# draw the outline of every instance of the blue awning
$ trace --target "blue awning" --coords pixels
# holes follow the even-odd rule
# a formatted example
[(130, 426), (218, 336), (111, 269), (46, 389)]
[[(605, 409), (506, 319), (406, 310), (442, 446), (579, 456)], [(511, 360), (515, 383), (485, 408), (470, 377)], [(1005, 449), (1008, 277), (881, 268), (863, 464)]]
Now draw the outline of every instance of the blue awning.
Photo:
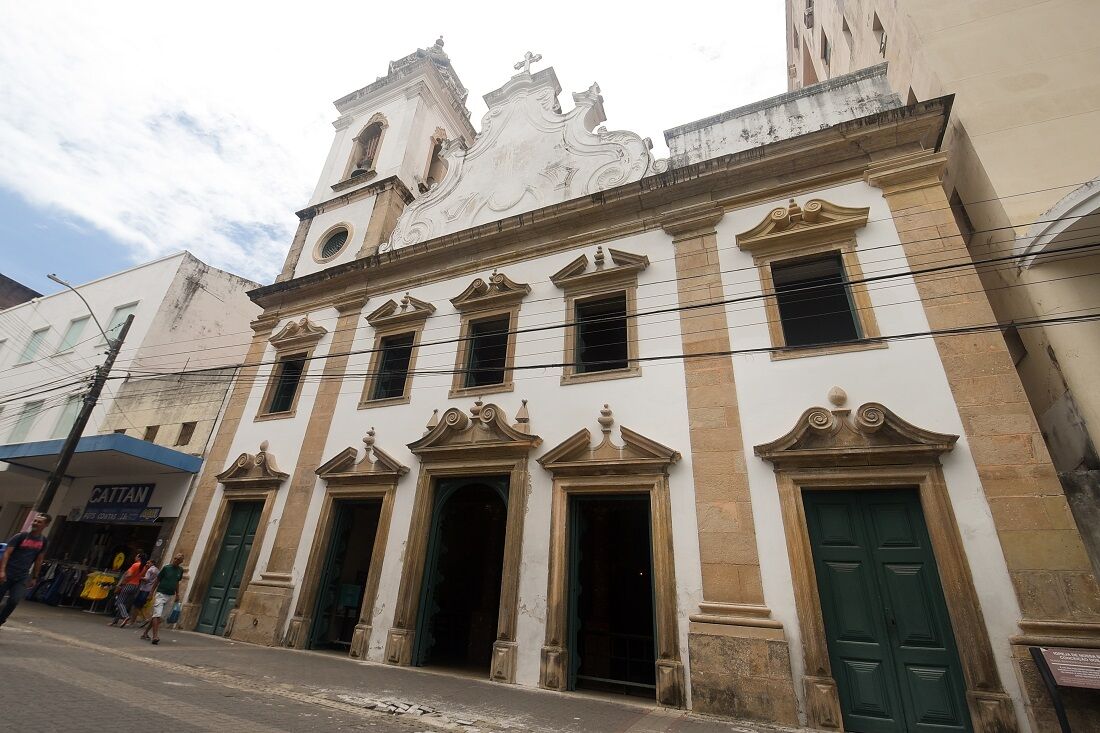
[[(81, 437), (65, 475), (75, 478), (134, 473), (158, 474), (169, 473), (198, 473), (202, 464), (202, 458), (161, 446), (123, 434), (108, 434)], [(53, 469), (64, 442), (59, 440), (0, 445), (0, 460), (9, 464), (47, 472)]]

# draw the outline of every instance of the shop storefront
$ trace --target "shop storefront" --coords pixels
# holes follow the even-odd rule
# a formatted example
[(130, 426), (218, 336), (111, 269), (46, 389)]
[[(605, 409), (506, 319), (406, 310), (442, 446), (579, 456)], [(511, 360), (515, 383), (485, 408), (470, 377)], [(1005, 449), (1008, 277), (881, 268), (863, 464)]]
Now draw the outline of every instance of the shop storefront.
[[(202, 464), (201, 458), (120, 434), (82, 437), (69, 465), (67, 475), (50, 509), (54, 519), (49, 529), (47, 553), (42, 580), (30, 598), (57, 605), (87, 605), (105, 599), (123, 567), (141, 550), (159, 561), (168, 547), (193, 477)], [(0, 474), (0, 502), (20, 508), (32, 504), (43, 481), (56, 460), (61, 440), (0, 446), (0, 460), (8, 465)], [(15, 511), (9, 521), (19, 522)]]

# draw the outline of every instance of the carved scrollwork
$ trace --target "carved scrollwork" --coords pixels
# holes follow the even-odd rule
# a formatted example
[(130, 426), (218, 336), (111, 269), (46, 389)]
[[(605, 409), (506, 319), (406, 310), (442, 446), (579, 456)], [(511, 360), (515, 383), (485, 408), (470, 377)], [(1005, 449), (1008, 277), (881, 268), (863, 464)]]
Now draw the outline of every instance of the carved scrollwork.
[(860, 430), (866, 433), (874, 433), (880, 430), (886, 424), (886, 416), (884, 410), (880, 405), (873, 403), (868, 403), (861, 406), (856, 413), (856, 420)]
[(633, 132), (597, 130), (606, 117), (598, 85), (573, 95), (575, 108), (563, 115), (558, 98), (561, 88), (551, 68), (532, 74), (518, 74), (500, 89), (485, 96), (489, 108), (483, 118), (481, 132), (468, 150), (461, 150), (459, 138), (444, 144), (442, 152), (448, 170), (438, 185), (406, 207), (382, 251), (399, 248), (635, 181), (647, 174), (652, 166), (652, 155), (644, 140)]
[(811, 430), (822, 433), (827, 433), (833, 431), (837, 425), (837, 420), (833, 413), (824, 408), (816, 407), (810, 409), (807, 413), (805, 418), (808, 426)]

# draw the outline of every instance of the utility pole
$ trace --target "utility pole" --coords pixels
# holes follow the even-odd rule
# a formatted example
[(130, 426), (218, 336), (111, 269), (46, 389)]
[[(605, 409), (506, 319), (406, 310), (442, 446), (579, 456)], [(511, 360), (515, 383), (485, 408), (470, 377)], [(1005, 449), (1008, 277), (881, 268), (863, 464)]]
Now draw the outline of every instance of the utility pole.
[(82, 408), (63, 445), (56, 464), (46, 481), (36, 503), (36, 510), (39, 514), (48, 512), (80, 438), (91, 416), (92, 411), (96, 404), (133, 321), (134, 315), (130, 314), (122, 326), (116, 339), (107, 338), (110, 345), (105, 362), (97, 368), (91, 387), (85, 396)]

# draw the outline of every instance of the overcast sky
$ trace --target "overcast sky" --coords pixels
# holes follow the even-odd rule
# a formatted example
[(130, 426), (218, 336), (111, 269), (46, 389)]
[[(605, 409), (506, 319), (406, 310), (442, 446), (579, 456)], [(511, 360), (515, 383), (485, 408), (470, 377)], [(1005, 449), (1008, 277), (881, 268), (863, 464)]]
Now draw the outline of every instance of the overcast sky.
[(785, 91), (783, 0), (655, 3), (487, 2), (219, 3), (28, 3), (0, 0), (0, 250), (0, 271), (46, 293), (57, 289), (43, 277), (50, 271), (79, 283), (185, 248), (207, 262), (267, 284), (280, 269), (297, 220), (292, 213), (306, 204), (332, 140), (332, 101), (385, 75), (387, 62), (429, 45), (442, 33), (450, 58), (467, 89), (475, 129), (486, 109), (480, 96), (504, 84), (526, 49), (544, 55), (536, 70), (552, 64), (563, 86), (562, 107), (571, 108), (570, 93), (600, 83), (610, 129), (627, 129), (652, 138), (659, 158), (667, 155), (662, 133), (665, 129)]

